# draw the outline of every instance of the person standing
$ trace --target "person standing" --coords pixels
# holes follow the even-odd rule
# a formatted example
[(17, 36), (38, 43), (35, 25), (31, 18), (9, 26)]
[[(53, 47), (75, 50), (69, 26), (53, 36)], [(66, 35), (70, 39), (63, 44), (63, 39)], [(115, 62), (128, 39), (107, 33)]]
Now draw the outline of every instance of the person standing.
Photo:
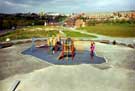
[(92, 60), (93, 60), (95, 48), (95, 42), (93, 41), (91, 41), (90, 46), (90, 55)]

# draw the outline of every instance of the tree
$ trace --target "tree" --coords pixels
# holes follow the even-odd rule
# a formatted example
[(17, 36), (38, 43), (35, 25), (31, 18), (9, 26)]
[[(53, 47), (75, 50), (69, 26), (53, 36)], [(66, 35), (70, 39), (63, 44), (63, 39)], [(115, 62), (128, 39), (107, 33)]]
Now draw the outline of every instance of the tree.
[(95, 26), (96, 24), (96, 20), (94, 19), (90, 19), (92, 20), (89, 20), (87, 24), (89, 25), (87, 26)]

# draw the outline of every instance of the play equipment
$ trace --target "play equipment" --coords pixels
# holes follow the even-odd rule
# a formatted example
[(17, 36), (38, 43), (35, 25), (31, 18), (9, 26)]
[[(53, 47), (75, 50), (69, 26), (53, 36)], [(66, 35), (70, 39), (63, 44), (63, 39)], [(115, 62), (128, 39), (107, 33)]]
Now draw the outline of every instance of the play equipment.
[[(56, 37), (53, 35), (51, 36), (53, 37), (48, 37), (47, 39), (45, 38), (34, 38), (33, 36), (32, 41), (31, 50), (32, 52), (35, 48), (48, 47), (49, 51), (53, 53), (59, 51), (61, 46), (61, 36), (59, 32)], [(46, 40), (47, 40), (47, 41), (46, 42)]]
[(49, 48), (49, 52), (51, 52), (53, 48), (54, 47), (56, 42), (56, 38), (54, 36), (49, 38), (48, 37), (47, 44)]
[(32, 52), (37, 48), (39, 48), (47, 46), (47, 44), (45, 40), (47, 39), (43, 38), (37, 38), (33, 37), (32, 39), (31, 52)]
[(67, 38), (64, 42), (63, 40), (62, 50), (59, 56), (58, 57), (59, 60), (64, 58), (65, 57), (66, 57), (68, 61), (69, 57), (72, 57), (72, 61), (74, 59), (75, 53), (75, 49), (73, 40), (71, 38)]
[[(66, 56), (67, 61), (69, 58), (70, 57), (71, 57), (73, 61), (75, 55), (75, 51), (74, 42), (71, 38), (63, 39), (61, 41), (61, 38), (59, 34), (58, 33), (57, 37), (52, 36), (52, 37), (47, 38), (47, 41), (46, 42), (44, 41), (45, 42), (41, 41), (37, 41), (39, 42), (38, 45), (35, 43), (37, 40), (37, 38), (32, 38), (32, 42), (31, 51), (33, 52), (34, 49), (38, 47), (39, 48), (41, 48), (42, 45), (44, 47), (47, 46), (48, 52), (52, 54), (57, 53), (59, 51), (60, 51), (60, 55), (58, 57), (59, 61), (60, 59), (64, 59)], [(63, 44), (62, 42), (63, 40)], [(43, 43), (40, 43), (41, 42)]]
[(48, 38), (47, 43), (47, 44), (50, 48), (49, 47), (49, 52), (52, 52), (52, 54), (56, 53), (56, 52), (61, 50), (62, 46), (61, 41), (61, 36), (59, 32), (55, 38), (54, 35), (52, 37)]
[[(72, 40), (71, 38), (62, 38), (62, 42), (60, 48), (62, 49), (59, 51), (57, 51), (58, 46), (58, 42), (56, 41), (54, 41), (57, 43), (53, 44), (54, 42), (52, 42), (54, 38), (52, 37), (50, 37), (46, 39), (48, 39), (48, 47), (36, 48), (37, 49), (32, 52), (29, 52), (30, 49), (24, 51), (23, 54), (28, 54), (36, 57), (46, 61), (50, 63), (57, 64), (79, 64), (84, 63), (88, 64), (92, 63), (93, 64), (97, 64), (104, 63), (106, 60), (102, 57), (98, 57), (94, 52), (95, 46), (94, 48), (95, 44), (94, 42), (91, 43), (90, 41), (91, 45), (88, 45), (88, 42), (87, 41), (85, 45), (85, 42), (83, 42), (77, 41), (77, 42)], [(48, 53), (47, 49), (48, 50), (49, 50), (53, 53), (53, 50), (55, 54), (52, 55), (52, 54)], [(50, 50), (50, 47), (52, 47), (55, 48)], [(88, 51), (88, 46), (91, 48)], [(33, 43), (34, 47), (36, 46)], [(77, 50), (81, 50), (81, 52), (79, 51)], [(78, 48), (81, 47), (82, 49)], [(32, 39), (35, 40), (37, 39)], [(54, 47), (53, 46), (54, 44)], [(58, 53), (55, 53), (56, 52)]]

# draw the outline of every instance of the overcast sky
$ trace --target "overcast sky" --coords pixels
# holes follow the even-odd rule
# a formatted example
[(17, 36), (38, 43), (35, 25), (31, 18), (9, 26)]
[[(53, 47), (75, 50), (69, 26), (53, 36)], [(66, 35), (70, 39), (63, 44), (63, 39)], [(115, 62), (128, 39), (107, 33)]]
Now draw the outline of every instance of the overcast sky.
[(0, 13), (8, 13), (25, 12), (35, 12), (37, 13), (42, 11), (49, 12), (60, 12), (64, 13), (81, 12), (91, 12), (108, 11), (120, 11), (135, 10), (135, 0), (0, 0)]

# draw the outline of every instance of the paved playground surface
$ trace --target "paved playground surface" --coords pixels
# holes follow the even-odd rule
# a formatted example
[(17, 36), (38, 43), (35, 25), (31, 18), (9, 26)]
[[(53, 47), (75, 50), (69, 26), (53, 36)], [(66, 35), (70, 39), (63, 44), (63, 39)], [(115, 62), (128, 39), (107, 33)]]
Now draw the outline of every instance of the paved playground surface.
[[(30, 55), (32, 54), (27, 53), (31, 45), (30, 43), (15, 45), (8, 48), (2, 49), (0, 51), (0, 59), (1, 57), (0, 64), (0, 79), (1, 77), (0, 84), (0, 91), (9, 91), (9, 90), (12, 86), (16, 80), (20, 80), (21, 82), (19, 86), (17, 87), (16, 91), (134, 91), (135, 89), (134, 85), (135, 83), (135, 59), (135, 51), (134, 49), (122, 46), (104, 44), (96, 42), (96, 56), (99, 57), (105, 57), (107, 61), (99, 64), (92, 64), (89, 59), (89, 63), (83, 63), (76, 65), (61, 65), (45, 61), (45, 59), (39, 58), (35, 55)], [(84, 42), (77, 43), (81, 45), (81, 48), (84, 47), (85, 51), (81, 52), (85, 54), (89, 48), (89, 42)], [(84, 60), (88, 58), (89, 56), (81, 58)], [(37, 53), (40, 50), (45, 51), (42, 49), (38, 49)]]
[(76, 50), (74, 59), (72, 61), (72, 57), (67, 57), (67, 56), (60, 60), (58, 60), (58, 56), (59, 56), (61, 51), (55, 52), (57, 53), (52, 54), (52, 50), (51, 52), (50, 48), (43, 46), (41, 48), (37, 48), (35, 47), (32, 51), (31, 48), (29, 48), (22, 52), (22, 54), (27, 55), (31, 55), (35, 57), (43, 60), (47, 62), (52, 64), (63, 65), (69, 65), (84, 64), (100, 64), (106, 62), (104, 58), (105, 57), (100, 57), (95, 54), (92, 60), (92, 58), (91, 58), (89, 50), (84, 50), (81, 52), (80, 53), (78, 49)]

